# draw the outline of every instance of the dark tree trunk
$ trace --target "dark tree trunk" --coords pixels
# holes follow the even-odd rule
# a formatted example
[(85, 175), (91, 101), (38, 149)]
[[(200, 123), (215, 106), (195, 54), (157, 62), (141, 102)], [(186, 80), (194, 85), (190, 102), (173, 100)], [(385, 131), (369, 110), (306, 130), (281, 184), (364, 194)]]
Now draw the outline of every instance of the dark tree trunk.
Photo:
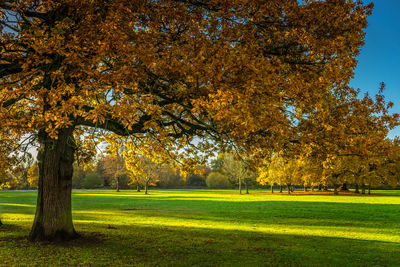
[(340, 189), (340, 191), (349, 191), (347, 185), (347, 183), (343, 183)]
[(360, 193), (359, 189), (359, 185), (357, 184), (355, 184), (355, 193)]
[(120, 191), (119, 186), (119, 176), (117, 176), (116, 179), (116, 191), (119, 192)]
[(334, 195), (339, 195), (338, 188), (338, 187), (335, 183), (334, 188)]
[(284, 192), (283, 191), (283, 185), (280, 185), (280, 193)]
[(246, 182), (245, 184), (246, 194), (249, 194), (248, 184)]
[(304, 192), (307, 192), (307, 187), (308, 186), (304, 185)]
[(311, 189), (312, 192), (314, 192), (314, 186), (312, 186)]
[(290, 194), (291, 190), (291, 185), (289, 184), (288, 183), (287, 188), (288, 194)]
[(140, 190), (140, 186), (138, 182), (137, 185), (137, 192), (138, 192), (142, 191)]
[(321, 191), (322, 189), (322, 185), (320, 183), (318, 186), (318, 191)]
[(362, 191), (361, 189), (363, 195), (364, 193), (365, 195), (365, 185), (366, 184), (362, 183), (361, 187)]
[(239, 180), (239, 194), (242, 194), (241, 181), (240, 177)]
[(148, 181), (145, 181), (145, 193), (147, 196), (148, 192)]
[(39, 181), (36, 211), (34, 222), (29, 237), (30, 240), (35, 241), (49, 240), (50, 241), (63, 241), (72, 239), (78, 236), (74, 228), (72, 220), (71, 201), (72, 180), (75, 145), (73, 134), (73, 127), (59, 130), (58, 139), (51, 139), (43, 130), (39, 131), (38, 139), (40, 144), (40, 149), (37, 156), (39, 167)]
[(275, 185), (271, 184), (271, 193), (274, 193), (274, 186)]
[(372, 185), (368, 184), (368, 193), (370, 196), (371, 192), (371, 186)]

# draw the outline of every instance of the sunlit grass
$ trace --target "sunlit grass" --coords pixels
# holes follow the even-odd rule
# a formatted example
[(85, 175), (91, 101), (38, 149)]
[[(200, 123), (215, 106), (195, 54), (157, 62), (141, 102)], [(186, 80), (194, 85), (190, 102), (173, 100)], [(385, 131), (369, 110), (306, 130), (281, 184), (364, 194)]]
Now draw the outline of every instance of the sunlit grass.
[[(371, 196), (332, 195), (272, 194), (258, 191), (248, 195), (239, 195), (234, 191), (151, 191), (149, 196), (132, 191), (73, 191), (73, 215), (77, 231), (83, 234), (84, 238), (61, 247), (47, 244), (32, 244), (21, 238), (28, 234), (35, 210), (36, 192), (0, 192), (0, 204), (1, 218), (6, 225), (0, 228), (0, 246), (7, 244), (8, 249), (0, 253), (0, 257), (7, 263), (43, 264), (47, 262), (58, 264), (112, 264), (177, 265), (298, 265), (369, 265), (396, 266), (400, 261), (400, 192), (375, 191)], [(51, 256), (32, 259), (33, 255), (51, 251)], [(65, 253), (70, 255), (70, 259), (61, 255)]]

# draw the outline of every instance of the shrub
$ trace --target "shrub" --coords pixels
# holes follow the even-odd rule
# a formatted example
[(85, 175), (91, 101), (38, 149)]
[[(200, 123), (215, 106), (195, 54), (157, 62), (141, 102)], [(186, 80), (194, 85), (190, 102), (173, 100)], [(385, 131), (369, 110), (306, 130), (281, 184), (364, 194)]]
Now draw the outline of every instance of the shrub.
[(231, 184), (226, 176), (221, 173), (217, 172), (211, 172), (208, 176), (206, 180), (207, 186), (211, 188), (230, 188), (231, 186)]
[(87, 175), (86, 175), (82, 184), (84, 188), (88, 189), (92, 189), (99, 188), (103, 187), (103, 182), (104, 182), (100, 175), (97, 173), (91, 173)]
[(207, 186), (205, 180), (198, 174), (192, 174), (188, 176), (186, 181), (186, 185), (190, 186), (201, 187), (205, 187)]

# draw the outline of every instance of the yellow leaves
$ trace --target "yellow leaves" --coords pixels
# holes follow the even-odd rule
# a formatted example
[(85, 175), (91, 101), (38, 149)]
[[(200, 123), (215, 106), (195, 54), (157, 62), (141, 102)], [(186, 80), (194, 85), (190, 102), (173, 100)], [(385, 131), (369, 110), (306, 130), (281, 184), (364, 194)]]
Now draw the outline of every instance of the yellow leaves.
[[(226, 139), (249, 149), (278, 147), (297, 134), (295, 125), (315, 109), (322, 114), (315, 116), (324, 130), (317, 131), (301, 129), (308, 137), (325, 135), (331, 140), (340, 140), (344, 132), (337, 127), (344, 124), (340, 110), (336, 117), (329, 114), (324, 93), (330, 90), (332, 85), (340, 85), (350, 77), (355, 63), (352, 52), (357, 50), (360, 44), (366, 11), (361, 4), (350, 2), (343, 6), (335, 3), (304, 3), (300, 7), (296, 1), (277, 1), (274, 5), (262, 1), (225, 1), (219, 12), (211, 12), (204, 6), (193, 7), (191, 2), (155, 1), (148, 5), (141, 1), (114, 1), (50, 1), (30, 3), (29, 9), (48, 11), (53, 9), (55, 21), (36, 18), (14, 38), (3, 41), (12, 44), (8, 49), (30, 49), (25, 53), (10, 53), (6, 55), (11, 60), (22, 64), (23, 71), (19, 74), (9, 75), (0, 84), (0, 98), (20, 97), (25, 100), (11, 112), (16, 116), (2, 115), (13, 126), (45, 129), (55, 137), (58, 130), (84, 118), (97, 127), (103, 127), (111, 120), (126, 130), (139, 132), (137, 138), (143, 138), (145, 146), (139, 153), (157, 155), (160, 161), (170, 157), (182, 159), (180, 151), (186, 148), (193, 157), (185, 163), (192, 164), (202, 158), (188, 148), (192, 134), (223, 132)], [(189, 123), (198, 126), (209, 125), (214, 128), (207, 133), (201, 130), (190, 132)], [(188, 138), (174, 139), (169, 137), (181, 129), (189, 131)], [(142, 128), (137, 125), (142, 115), (150, 116)], [(166, 110), (186, 123), (182, 123), (164, 115)], [(295, 119), (290, 115), (293, 107), (299, 107)], [(366, 127), (361, 122), (356, 132), (361, 132)], [(265, 14), (272, 14), (270, 23), (265, 21)], [(283, 23), (300, 26), (289, 29)], [(211, 1), (205, 5), (215, 5), (219, 1)], [(210, 149), (210, 145), (203, 145), (202, 150)], [(321, 71), (317, 73), (314, 66), (320, 66)], [(53, 7), (62, 7), (63, 14)], [(21, 2), (21, 10), (28, 3)], [(338, 36), (335, 41), (328, 36)]]

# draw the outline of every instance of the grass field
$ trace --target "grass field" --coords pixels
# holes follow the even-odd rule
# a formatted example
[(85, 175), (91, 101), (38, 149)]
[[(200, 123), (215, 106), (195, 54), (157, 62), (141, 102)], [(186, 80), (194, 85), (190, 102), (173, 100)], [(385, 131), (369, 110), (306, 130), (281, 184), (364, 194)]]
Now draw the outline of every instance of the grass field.
[(372, 196), (329, 195), (269, 194), (258, 191), (249, 195), (239, 195), (233, 191), (151, 191), (149, 196), (133, 191), (73, 191), (73, 214), (76, 229), (83, 237), (65, 244), (31, 243), (26, 240), (32, 222), (35, 209), (36, 192), (0, 192), (0, 215), (4, 225), (0, 227), (0, 265), (83, 265), (194, 266), (338, 266), (400, 266), (400, 191), (374, 191)]

